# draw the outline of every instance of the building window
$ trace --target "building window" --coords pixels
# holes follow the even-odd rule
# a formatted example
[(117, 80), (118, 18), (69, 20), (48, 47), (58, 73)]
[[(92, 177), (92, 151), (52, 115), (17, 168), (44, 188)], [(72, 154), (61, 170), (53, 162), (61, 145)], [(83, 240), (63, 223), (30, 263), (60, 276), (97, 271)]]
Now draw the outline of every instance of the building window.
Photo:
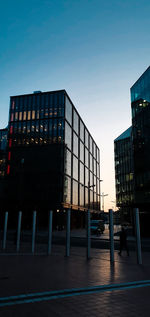
[(65, 115), (68, 122), (72, 125), (72, 105), (69, 100), (67, 96), (66, 97), (66, 104)]
[(100, 182), (98, 178), (97, 181), (97, 194), (100, 194)]
[(80, 140), (80, 159), (84, 164), (84, 146), (82, 142)]
[(90, 138), (90, 152), (93, 153), (93, 141), (91, 137)]
[(90, 155), (90, 170), (93, 171), (93, 158), (91, 154)]
[(26, 120), (27, 114), (27, 112), (25, 110), (23, 113), (23, 120)]
[(96, 160), (94, 158), (94, 173), (96, 176)]
[(97, 177), (99, 178), (100, 177), (100, 173), (99, 164), (97, 164)]
[(34, 120), (31, 124), (31, 131), (34, 132), (35, 128), (35, 124)]
[(74, 181), (73, 182), (73, 189), (72, 193), (73, 203), (74, 205), (78, 205), (78, 182)]
[(28, 115), (27, 119), (30, 120), (31, 118), (31, 111), (28, 111)]
[(88, 149), (89, 146), (88, 141), (89, 135), (87, 130), (85, 130), (85, 144)]
[(24, 134), (26, 131), (26, 122), (23, 122), (23, 127), (22, 130)]
[(89, 171), (86, 167), (85, 169), (85, 186), (88, 186), (89, 184)]
[(93, 192), (94, 191), (90, 190), (90, 208), (93, 209)]
[(63, 140), (64, 134), (64, 121), (60, 119), (58, 121), (58, 136), (62, 138)]
[(52, 136), (52, 120), (53, 119), (49, 120), (49, 136)]
[(78, 135), (79, 122), (79, 118), (78, 115), (74, 109), (73, 114), (74, 114), (73, 117), (73, 128)]
[(53, 135), (56, 136), (57, 136), (57, 120), (55, 118), (53, 128)]
[(19, 112), (19, 121), (23, 120), (22, 119), (22, 112)]
[(65, 176), (64, 183), (64, 202), (67, 203), (71, 203), (71, 179), (72, 178)]
[(11, 115), (10, 121), (12, 122), (14, 119), (14, 114), (12, 112)]
[(85, 188), (85, 207), (88, 208), (89, 207), (88, 204), (88, 196), (89, 192), (88, 194), (88, 188)]
[(84, 166), (80, 161), (80, 174), (79, 172), (80, 178), (80, 183), (84, 184)]
[(80, 119), (80, 138), (84, 143), (84, 125)]
[(71, 141), (72, 134), (72, 130), (68, 124), (67, 123), (66, 121), (65, 123), (65, 143), (69, 149), (71, 149), (71, 145), (72, 141), (71, 143), (72, 139)]
[(93, 175), (90, 171), (90, 186), (93, 186)]
[(39, 130), (39, 121), (37, 121), (36, 124), (36, 131), (38, 134)]
[(84, 186), (80, 185), (80, 206), (82, 206), (83, 208), (84, 204)]
[(15, 112), (15, 121), (19, 120), (18, 119), (18, 112)]
[(45, 120), (44, 123), (44, 131), (46, 135), (48, 132), (48, 120)]
[(30, 122), (28, 122), (27, 125), (27, 133), (30, 133)]
[(32, 113), (32, 120), (36, 119), (35, 118), (35, 110), (33, 110)]
[(48, 117), (48, 108), (46, 108), (45, 111), (45, 117)]
[(73, 134), (73, 152), (77, 157), (78, 155), (78, 138), (74, 132)]
[(78, 160), (74, 155), (73, 157), (73, 178), (77, 180), (78, 180)]
[(71, 152), (67, 149), (66, 148), (65, 157), (65, 173), (69, 175), (70, 177), (71, 175)]
[(49, 110), (49, 117), (52, 117), (53, 115), (53, 109), (51, 107)]

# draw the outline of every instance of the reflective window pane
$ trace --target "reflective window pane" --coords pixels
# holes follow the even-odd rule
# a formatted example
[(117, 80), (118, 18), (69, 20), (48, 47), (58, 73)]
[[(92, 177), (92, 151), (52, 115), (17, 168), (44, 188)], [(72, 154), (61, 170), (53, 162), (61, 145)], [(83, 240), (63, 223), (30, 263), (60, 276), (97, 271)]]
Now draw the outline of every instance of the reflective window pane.
[(65, 116), (69, 123), (72, 125), (72, 105), (69, 100), (67, 96), (66, 97), (66, 103)]
[(84, 166), (81, 162), (80, 164), (80, 169), (79, 173), (80, 177), (80, 183), (84, 184)]
[(78, 115), (74, 109), (73, 114), (73, 128), (76, 132), (78, 134), (79, 123), (79, 119)]
[(85, 169), (85, 185), (88, 186), (89, 184), (89, 171), (86, 167)]
[(65, 176), (64, 183), (64, 202), (67, 203), (71, 203), (71, 179), (72, 178)]
[(80, 206), (82, 206), (83, 208), (84, 204), (84, 186), (80, 185)]
[(71, 152), (70, 151), (66, 149), (65, 154), (65, 173), (69, 175), (70, 177), (71, 175)]
[(71, 127), (67, 124), (69, 123), (65, 122), (65, 143), (70, 150), (71, 148), (72, 139), (71, 141), (72, 137), (71, 139), (72, 136), (72, 132)]
[(80, 119), (80, 138), (84, 143), (84, 125)]
[(88, 141), (88, 137), (89, 135), (87, 130), (85, 128), (85, 145), (88, 147), (89, 146)]
[(80, 159), (83, 163), (84, 161), (84, 146), (82, 142), (80, 140)]
[(89, 164), (89, 153), (87, 149), (85, 147), (85, 164), (88, 168)]
[(74, 155), (73, 157), (73, 178), (77, 180), (78, 180), (78, 160)]
[(72, 196), (73, 200), (73, 204), (75, 205), (78, 205), (78, 182), (74, 181), (73, 182), (73, 189), (72, 194), (73, 198)]
[(77, 157), (78, 155), (78, 138), (74, 132), (73, 134), (73, 152)]

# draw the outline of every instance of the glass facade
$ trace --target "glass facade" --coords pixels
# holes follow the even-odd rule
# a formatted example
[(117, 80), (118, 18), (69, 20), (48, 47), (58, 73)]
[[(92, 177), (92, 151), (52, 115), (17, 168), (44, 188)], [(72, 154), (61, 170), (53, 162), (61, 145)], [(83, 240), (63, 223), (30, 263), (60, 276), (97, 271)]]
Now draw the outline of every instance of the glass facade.
[(132, 141), (131, 137), (132, 129), (131, 127), (127, 130), (119, 137), (114, 141), (115, 151), (115, 170), (116, 190), (116, 194), (117, 206), (130, 206), (133, 202), (133, 164), (132, 145)]
[[(100, 160), (99, 149), (93, 139), (76, 110), (67, 95), (65, 101), (65, 145), (68, 153), (69, 150), (72, 157), (72, 159), (68, 159), (71, 164), (71, 169), (70, 180), (72, 183), (72, 187), (71, 200), (72, 208), (79, 209), (87, 209), (89, 206), (91, 210), (100, 210), (100, 191), (99, 187), (100, 177)], [(66, 167), (66, 174), (68, 177), (67, 168)], [(68, 161), (67, 162), (68, 167)]]
[(135, 201), (136, 205), (144, 210), (149, 209), (150, 205), (150, 164), (149, 166), (150, 158), (150, 150), (149, 152), (150, 146), (150, 66), (142, 75), (132, 87), (131, 90), (131, 96), (132, 118), (133, 140), (133, 156), (134, 164), (135, 184), (134, 182)]
[[(47, 180), (47, 184), (51, 184), (50, 188), (54, 187), (52, 181), (57, 181), (62, 190), (63, 194), (60, 200), (62, 207), (83, 210), (89, 207), (93, 210), (100, 211), (100, 192), (99, 188), (100, 170), (100, 160), (99, 149), (96, 144), (66, 92), (64, 90), (60, 91), (48, 92), (39, 92), (28, 95), (16, 96), (11, 97), (10, 104), (8, 135), (8, 152), (10, 153), (8, 159), (8, 174), (14, 173), (17, 168), (16, 157), (16, 153), (20, 153), (18, 157), (25, 157), (27, 152), (30, 153), (31, 148), (34, 158), (41, 153), (41, 158), (39, 162), (39, 166), (44, 166), (39, 168), (39, 174), (42, 180), (46, 166), (44, 161), (50, 159), (47, 161), (49, 172)], [(53, 169), (53, 163), (57, 171), (57, 176), (53, 175), (51, 180), (51, 174), (54, 174)], [(42, 191), (44, 189), (44, 185), (41, 186), (41, 197), (45, 195)], [(24, 160), (30, 162), (30, 156)], [(63, 150), (57, 151), (60, 145)], [(47, 191), (46, 196), (48, 200), (49, 195)], [(48, 154), (46, 156), (46, 150)]]
[(53, 143), (64, 143), (64, 91), (59, 92), (41, 93), (29, 95), (21, 96), (17, 96), (11, 97), (10, 113), (9, 118), (9, 137), (12, 141), (12, 147), (20, 145), (25, 145), (27, 146), (31, 144), (36, 146), (39, 145)]
[(150, 102), (150, 67), (148, 67), (148, 68), (141, 76), (131, 88), (131, 103), (139, 100), (142, 99), (146, 101)]

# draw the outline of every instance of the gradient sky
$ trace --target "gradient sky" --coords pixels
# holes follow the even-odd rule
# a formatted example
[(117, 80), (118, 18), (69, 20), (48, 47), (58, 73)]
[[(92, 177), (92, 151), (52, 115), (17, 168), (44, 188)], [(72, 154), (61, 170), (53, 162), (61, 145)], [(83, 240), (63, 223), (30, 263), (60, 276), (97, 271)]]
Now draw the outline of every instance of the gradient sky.
[(113, 140), (131, 125), (130, 96), (130, 88), (150, 64), (150, 1), (132, 0), (121, 1), (117, 0), (106, 1), (96, 0), (52, 0), (6, 0), (0, 2), (0, 128), (4, 128), (8, 123), (9, 95), (31, 93), (35, 90), (49, 91), (51, 90), (66, 89), (101, 151), (101, 191), (108, 195), (105, 199), (105, 210), (114, 207), (115, 194)]

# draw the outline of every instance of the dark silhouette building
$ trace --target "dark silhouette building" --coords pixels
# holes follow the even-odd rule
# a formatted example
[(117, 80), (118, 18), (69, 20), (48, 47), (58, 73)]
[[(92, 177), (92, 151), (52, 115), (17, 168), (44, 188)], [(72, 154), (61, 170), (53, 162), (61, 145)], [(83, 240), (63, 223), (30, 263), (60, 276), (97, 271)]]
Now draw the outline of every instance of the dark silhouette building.
[(131, 222), (132, 220), (132, 212), (133, 198), (134, 200), (133, 193), (133, 163), (132, 142), (132, 126), (125, 131), (117, 138), (116, 138), (114, 142), (115, 156), (115, 172), (116, 194), (116, 201), (117, 205), (120, 209), (121, 213), (121, 220), (124, 222)]
[(133, 150), (134, 172), (134, 202), (135, 206), (139, 208), (140, 212), (141, 229), (143, 234), (149, 234), (150, 212), (150, 158), (150, 67), (149, 67), (136, 82), (131, 88), (131, 96), (132, 118), (133, 142)]
[[(148, 68), (140, 77), (131, 88), (131, 97), (132, 119), (132, 132), (130, 138), (126, 138), (126, 142), (130, 141), (130, 151), (127, 145), (122, 158), (124, 160), (126, 159), (126, 155), (130, 152), (129, 156), (132, 158), (133, 162), (133, 198), (128, 205), (133, 209), (134, 207), (138, 207), (140, 212), (141, 231), (142, 235), (149, 235), (150, 211), (150, 150), (150, 66)], [(120, 201), (118, 194), (118, 186), (116, 181), (116, 191), (117, 202), (118, 206), (123, 205), (124, 203), (124, 195), (120, 196)], [(116, 138), (115, 143), (115, 165), (117, 159), (116, 157), (117, 153)], [(125, 181), (121, 177), (119, 186), (120, 188), (124, 186), (123, 182)], [(118, 176), (116, 167), (116, 179), (117, 181)]]
[(7, 167), (7, 194), (9, 198), (5, 203), (5, 207), (9, 210), (22, 210), (26, 213), (31, 213), (34, 209), (39, 211), (42, 215), (51, 209), (57, 212), (63, 212), (64, 209), (71, 208), (74, 212), (76, 219), (85, 214), (89, 204), (92, 211), (100, 212), (100, 156), (99, 149), (77, 111), (65, 90), (49, 92), (42, 92), (38, 91), (28, 95), (14, 96), (10, 97), (10, 106), (8, 130)]

